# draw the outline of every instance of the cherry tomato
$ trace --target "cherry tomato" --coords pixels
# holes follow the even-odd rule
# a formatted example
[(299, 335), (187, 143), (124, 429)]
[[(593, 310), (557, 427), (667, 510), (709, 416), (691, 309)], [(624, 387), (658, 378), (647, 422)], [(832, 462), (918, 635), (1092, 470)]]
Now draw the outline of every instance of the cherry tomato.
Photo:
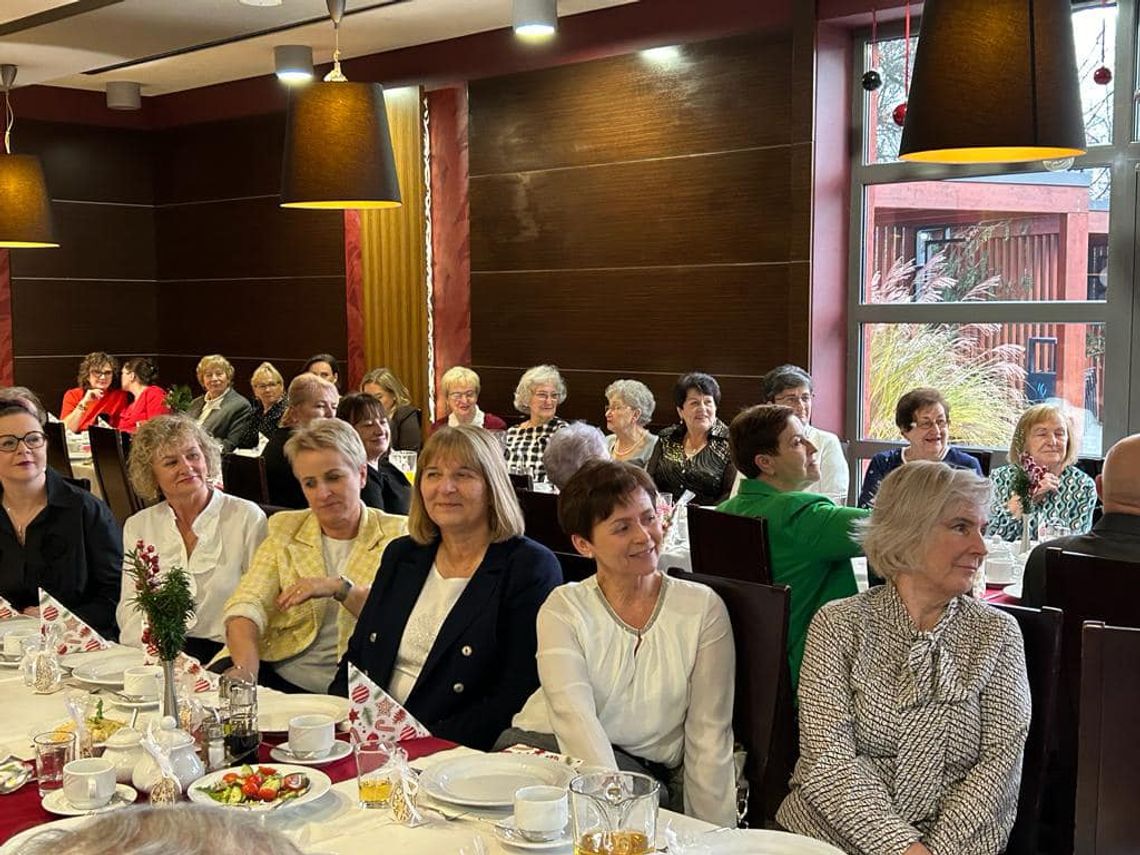
[(226, 774), (223, 778), (223, 783), (227, 784), (231, 784), (239, 780), (239, 776), (235, 773), (230, 772)]
[(263, 786), (259, 790), (257, 795), (259, 799), (266, 802), (270, 802), (277, 798), (278, 790), (272, 787)]
[(259, 788), (264, 781), (264, 778), (260, 775), (255, 773), (247, 777), (246, 780), (248, 782), (253, 782)]
[(276, 774), (276, 770), (272, 767), (264, 766), (258, 766), (257, 773), (263, 777), (268, 777)]
[(256, 799), (258, 796), (259, 788), (259, 784), (254, 782), (251, 776), (242, 786), (242, 794), (248, 798)]

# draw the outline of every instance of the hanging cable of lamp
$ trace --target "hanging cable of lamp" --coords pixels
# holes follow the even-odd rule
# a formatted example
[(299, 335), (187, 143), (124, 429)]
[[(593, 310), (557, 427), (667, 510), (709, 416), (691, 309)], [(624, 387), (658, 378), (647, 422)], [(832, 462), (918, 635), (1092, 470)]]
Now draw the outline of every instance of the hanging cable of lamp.
[(55, 233), (50, 200), (41, 164), (37, 156), (13, 154), (11, 150), (11, 134), (15, 120), (10, 101), (10, 91), (17, 73), (16, 65), (0, 65), (0, 81), (3, 85), (5, 114), (3, 151), (0, 155), (0, 248), (50, 248), (59, 246)]
[(386, 112), (382, 86), (375, 83), (354, 83), (347, 81), (340, 68), (340, 24), (345, 12), (346, 0), (327, 0), (335, 35), (334, 66), (324, 80), (291, 93), (287, 113), (280, 203), (282, 207), (314, 209), (380, 209), (400, 206), (401, 198)]
[(902, 160), (951, 163), (1001, 163), (1070, 157), (1085, 154), (1086, 147), (1069, 0), (925, 0), (899, 155)]

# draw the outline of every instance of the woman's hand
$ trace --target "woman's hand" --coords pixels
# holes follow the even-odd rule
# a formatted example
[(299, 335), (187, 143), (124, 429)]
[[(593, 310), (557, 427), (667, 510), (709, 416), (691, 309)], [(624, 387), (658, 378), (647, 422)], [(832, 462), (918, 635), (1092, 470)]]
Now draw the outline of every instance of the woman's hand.
[(92, 387), (94, 388), (88, 388), (79, 404), (84, 407), (93, 402), (100, 399), (105, 395), (104, 390)]
[(1059, 477), (1051, 472), (1047, 472), (1042, 478), (1032, 495), (1034, 500), (1038, 500), (1049, 493), (1057, 490), (1059, 486)]
[(1015, 518), (1020, 519), (1023, 514), (1022, 504), (1019, 496), (1015, 494), (1009, 498), (1006, 507), (1010, 514)]
[(312, 599), (331, 597), (341, 589), (343, 583), (339, 577), (329, 577), (303, 577), (287, 588), (277, 597), (276, 604), (280, 610), (285, 611), (306, 601)]
[(40, 610), (38, 606), (30, 606), (23, 609), (20, 613), (26, 616), (36, 618), (41, 618)]
[(908, 847), (901, 855), (933, 855), (925, 845), (920, 842), (915, 842)]

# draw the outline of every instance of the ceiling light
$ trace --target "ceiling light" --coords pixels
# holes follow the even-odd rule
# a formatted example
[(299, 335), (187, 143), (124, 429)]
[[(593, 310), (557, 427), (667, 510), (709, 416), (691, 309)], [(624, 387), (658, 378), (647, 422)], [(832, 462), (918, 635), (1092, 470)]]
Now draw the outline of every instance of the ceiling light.
[(1062, 158), (1085, 154), (1086, 146), (1072, 28), (1070, 0), (926, 0), (899, 155), (902, 160), (951, 163), (1000, 163)]
[(348, 82), (340, 69), (339, 29), (347, 0), (327, 0), (336, 38), (333, 68), (324, 80), (291, 93), (287, 114), (281, 193), (281, 207), (319, 209), (371, 209), (399, 207), (401, 200), (382, 87), (378, 84)]
[(314, 74), (312, 47), (305, 45), (279, 45), (274, 48), (276, 77), (283, 82), (292, 84), (311, 81)]
[(545, 38), (554, 35), (557, 29), (557, 0), (513, 0), (513, 28), (516, 35), (526, 38)]
[(17, 72), (16, 65), (0, 65), (0, 80), (3, 86), (5, 110), (4, 144), (0, 159), (0, 248), (34, 248), (59, 247), (55, 235), (50, 199), (39, 158), (35, 156), (12, 154), (10, 140), (14, 117), (10, 104), (9, 93)]
[(141, 108), (141, 84), (136, 82), (118, 81), (113, 81), (107, 83), (106, 92), (106, 100), (108, 108), (114, 110), (137, 110)]

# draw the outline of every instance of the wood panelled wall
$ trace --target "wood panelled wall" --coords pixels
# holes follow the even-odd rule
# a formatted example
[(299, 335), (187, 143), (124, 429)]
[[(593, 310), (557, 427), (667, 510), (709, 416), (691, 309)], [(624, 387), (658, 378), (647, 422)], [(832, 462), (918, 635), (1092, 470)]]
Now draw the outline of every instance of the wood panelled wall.
[(527, 366), (548, 361), (561, 367), (571, 391), (559, 414), (601, 422), (606, 384), (620, 376), (646, 381), (659, 400), (655, 422), (673, 421), (671, 386), (679, 373), (697, 368), (718, 376), (723, 392), (721, 414), (726, 419), (757, 398), (758, 377), (777, 363), (808, 360), (811, 122), (793, 121), (794, 72), (793, 32), (755, 34), (681, 46), (674, 57), (656, 60), (639, 53), (470, 83), (471, 336), (473, 366), (483, 379), (483, 406), (508, 415), (515, 382)]

